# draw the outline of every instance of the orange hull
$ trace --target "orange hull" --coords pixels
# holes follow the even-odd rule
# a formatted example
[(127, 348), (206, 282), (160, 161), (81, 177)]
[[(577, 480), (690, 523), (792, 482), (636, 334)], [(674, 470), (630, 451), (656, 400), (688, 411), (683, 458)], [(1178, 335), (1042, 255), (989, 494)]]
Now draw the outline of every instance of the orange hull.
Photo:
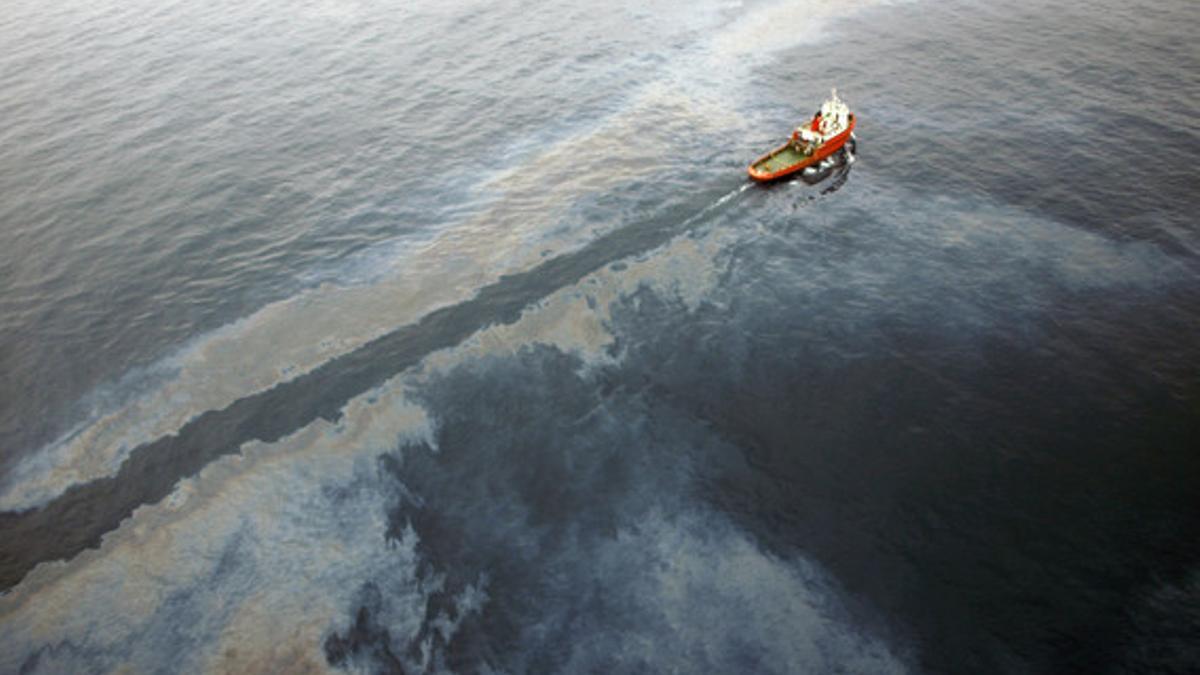
[(805, 157), (800, 161), (789, 165), (775, 171), (766, 171), (756, 167), (789, 148), (789, 142), (762, 156), (748, 167), (748, 173), (751, 178), (759, 182), (766, 182), (792, 175), (820, 162), (843, 147), (855, 128), (856, 118), (855, 114), (849, 114), (847, 129), (830, 139), (816, 150), (812, 155)]

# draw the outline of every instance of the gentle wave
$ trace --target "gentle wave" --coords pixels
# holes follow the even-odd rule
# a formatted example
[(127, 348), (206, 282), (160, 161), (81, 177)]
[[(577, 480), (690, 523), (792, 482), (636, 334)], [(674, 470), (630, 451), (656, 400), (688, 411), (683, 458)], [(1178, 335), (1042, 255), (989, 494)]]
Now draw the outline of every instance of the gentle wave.
[[(157, 374), (151, 387), (134, 397), (124, 391), (117, 408), (105, 407), (111, 397), (91, 395), (93, 416), (49, 444), (20, 458), (7, 472), (0, 487), (0, 510), (21, 510), (44, 504), (71, 486), (112, 474), (135, 447), (175, 431), (195, 416), (296, 377), (436, 309), (470, 298), (476, 290), (506, 274), (530, 268), (546, 257), (574, 250), (599, 234), (621, 226), (623, 215), (608, 208), (601, 218), (572, 211), (583, 196), (608, 194), (628, 184), (680, 169), (664, 163), (681, 137), (709, 138), (742, 125), (733, 109), (710, 94), (699, 99), (678, 87), (690, 80), (679, 73), (708, 66), (707, 60), (685, 56), (665, 81), (646, 86), (625, 108), (583, 134), (558, 140), (525, 157), (521, 163), (481, 177), (473, 189), (491, 203), (459, 223), (441, 223), (442, 233), (423, 243), (417, 242), (369, 260), (373, 271), (358, 269), (321, 277), (366, 280), (351, 287), (332, 282), (268, 306), (215, 332), (195, 338), (172, 356), (144, 370)], [(753, 11), (749, 17), (771, 17), (781, 9), (773, 4)], [(141, 377), (129, 376), (118, 386), (134, 386)]]

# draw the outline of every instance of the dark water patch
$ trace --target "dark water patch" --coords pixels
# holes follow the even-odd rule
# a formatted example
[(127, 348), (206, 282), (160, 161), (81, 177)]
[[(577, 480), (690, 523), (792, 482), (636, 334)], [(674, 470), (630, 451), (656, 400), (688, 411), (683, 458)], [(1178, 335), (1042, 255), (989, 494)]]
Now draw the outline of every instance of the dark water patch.
[(754, 88), (780, 100), (793, 101), (797, 87), (811, 87), (814, 72), (840, 87), (860, 117), (859, 135), (867, 144), (865, 171), (910, 187), (918, 193), (969, 195), (1004, 202), (1116, 240), (1151, 241), (1175, 255), (1194, 260), (1200, 248), (1194, 225), (1198, 190), (1193, 164), (1200, 151), (1200, 132), (1194, 106), (1189, 110), (1183, 102), (1197, 99), (1200, 54), (1178, 48), (1196, 12), (1189, 2), (1139, 3), (1091, 9), (1010, 2), (990, 5), (931, 4), (916, 12), (874, 11), (876, 20), (856, 21), (842, 28), (853, 49), (816, 50), (804, 45), (780, 57), (783, 63), (805, 62), (804, 71), (770, 66), (754, 73)]
[(242, 444), (254, 440), (273, 442), (317, 419), (337, 420), (346, 401), (384, 382), (436, 350), (452, 346), (488, 325), (514, 322), (526, 306), (616, 260), (655, 248), (708, 216), (710, 208), (695, 212), (695, 201), (714, 207), (720, 197), (734, 194), (727, 186), (690, 195), (684, 200), (662, 205), (656, 216), (601, 237), (581, 250), (546, 261), (531, 271), (509, 276), (483, 289), (471, 300), (432, 312), (415, 324), (391, 332), (298, 378), (261, 393), (238, 400), (224, 409), (206, 412), (188, 423), (178, 433), (135, 448), (116, 475), (73, 487), (47, 505), (34, 510), (0, 515), (0, 588), (9, 589), (39, 562), (70, 558), (84, 549), (97, 547), (103, 534), (113, 529), (139, 505), (157, 502), (170, 493), (178, 480), (192, 475), (216, 458), (237, 451)]
[(1107, 672), (1147, 672), (1177, 674), (1190, 673), (1200, 661), (1200, 572), (1194, 571), (1191, 577), (1179, 583), (1168, 583), (1147, 592), (1141, 602), (1129, 608), (1129, 622), (1119, 642), (1120, 657)]
[[(430, 637), (438, 616), (462, 619), (450, 639), (433, 642), (438, 664), (458, 672), (727, 672), (751, 667), (756, 672), (832, 671), (859, 662), (866, 672), (886, 672), (900, 667), (838, 607), (836, 591), (812, 570), (764, 555), (697, 497), (706, 477), (741, 459), (741, 453), (712, 432), (705, 420), (675, 406), (671, 392), (656, 387), (641, 361), (594, 369), (552, 347), (534, 345), (507, 357), (482, 358), (460, 365), (414, 393), (437, 420), (436, 450), (386, 457), (383, 464), (412, 497), (392, 512), (392, 531), (398, 539), (415, 532), (425, 576), (445, 580), (426, 608), (426, 626), (416, 640)], [(347, 647), (367, 669), (389, 670), (387, 637), (354, 621), (350, 628), (325, 642), (330, 663), (344, 663)], [(629, 301), (683, 319), (685, 307), (644, 290)], [(487, 600), (479, 611), (464, 615), (455, 598), (482, 578)], [(369, 601), (350, 607), (350, 616), (371, 615)], [(409, 646), (408, 664), (417, 663), (424, 647)]]
[(326, 638), (323, 647), (327, 662), (338, 668), (356, 667), (373, 672), (400, 674), (417, 671), (406, 670), (402, 661), (391, 649), (393, 639), (387, 626), (379, 618), (384, 600), (378, 587), (369, 582), (361, 588), (355, 603), (356, 609), (353, 622), (345, 634), (333, 634)]
[[(1121, 658), (1130, 607), (1164, 580), (1184, 579), (1200, 562), (1200, 506), (1193, 497), (1200, 470), (1192, 441), (1200, 431), (1200, 389), (1196, 385), (1196, 316), (1182, 322), (1167, 303), (1147, 303), (1159, 290), (1055, 291), (1056, 300), (1013, 307), (998, 288), (957, 290), (949, 279), (898, 279), (888, 294), (863, 285), (847, 262), (839, 286), (812, 285), (810, 272), (766, 264), (787, 251), (779, 238), (738, 250), (725, 290), (686, 320), (644, 300), (613, 312), (627, 362), (647, 379), (646, 387), (744, 453), (742, 462), (704, 476), (710, 503), (780, 554), (802, 552), (824, 563), (847, 589), (915, 633), (923, 667), (931, 672), (1101, 672)], [(991, 322), (979, 327), (971, 315), (946, 311), (967, 295), (986, 309)], [(1147, 331), (1145, 325), (1174, 326), (1170, 333)]]
[[(460, 368), (419, 396), (437, 414), (437, 453), (409, 453), (402, 462), (388, 462), (388, 467), (421, 501), (404, 505), (394, 514), (392, 527), (397, 536), (410, 526), (420, 538), (419, 552), (430, 573), (446, 575), (443, 604), (485, 573), (490, 606), (480, 616), (470, 618), (459, 636), (447, 646), (447, 664), (456, 671), (475, 669), (481, 661), (498, 668), (547, 672), (561, 669), (570, 651), (573, 619), (561, 613), (579, 584), (581, 606), (569, 613), (601, 611), (603, 602), (577, 565), (592, 556), (599, 542), (612, 540), (621, 528), (649, 510), (689, 473), (693, 454), (684, 428), (648, 442), (646, 401), (634, 392), (614, 391), (612, 382), (588, 382), (576, 374), (583, 364), (551, 347), (524, 349), (514, 358)], [(644, 475), (656, 475), (660, 492), (649, 490)], [(541, 625), (548, 634), (538, 636), (528, 629)]]
[[(447, 664), (459, 669), (569, 670), (583, 663), (610, 673), (668, 669), (717, 670), (731, 662), (768, 672), (787, 662), (742, 630), (744, 617), (715, 599), (688, 604), (689, 621), (661, 624), (665, 599), (648, 591), (644, 578), (665, 561), (629, 532), (652, 532), (651, 541), (676, 541), (652, 524), (700, 516), (725, 551), (743, 532), (781, 561), (812, 556), (835, 574), (845, 591), (841, 621), (858, 633), (886, 636), (890, 645), (916, 644), (917, 663), (928, 672), (1119, 672), (1120, 664), (1168, 671), (1188, 659), (1188, 628), (1168, 629), (1161, 614), (1189, 615), (1188, 580), (1200, 562), (1200, 510), (1192, 496), (1200, 467), (1189, 442), (1200, 430), (1195, 314), (1180, 309), (1186, 288), (1112, 282), (1073, 287), (1051, 271), (1063, 251), (1047, 251), (1026, 276), (991, 276), (977, 285), (957, 281), (1004, 242), (969, 240), (916, 266), (899, 265), (912, 243), (889, 222), (876, 221), (856, 193), (803, 228), (773, 205), (784, 192), (757, 191), (711, 225), (738, 227), (752, 208), (761, 226), (718, 255), (721, 284), (698, 308), (689, 309), (644, 287), (612, 309), (617, 364), (589, 368), (548, 346), (467, 363), (416, 393), (437, 421), (437, 450), (384, 461), (387, 468), (415, 497), (392, 513), (393, 536), (416, 532), (427, 575), (445, 575), (447, 589), (432, 602), (426, 620), (454, 611), (454, 595), (486, 574), (489, 602), (438, 647)], [(689, 645), (682, 632), (714, 607), (729, 613), (713, 651), (635, 659), (628, 650), (632, 634), (658, 645)], [(379, 634), (360, 630), (357, 655), (383, 646)], [(848, 655), (834, 652), (824, 669), (846, 666)], [(354, 628), (326, 645), (351, 644)], [(753, 610), (769, 615), (768, 603), (757, 597)]]

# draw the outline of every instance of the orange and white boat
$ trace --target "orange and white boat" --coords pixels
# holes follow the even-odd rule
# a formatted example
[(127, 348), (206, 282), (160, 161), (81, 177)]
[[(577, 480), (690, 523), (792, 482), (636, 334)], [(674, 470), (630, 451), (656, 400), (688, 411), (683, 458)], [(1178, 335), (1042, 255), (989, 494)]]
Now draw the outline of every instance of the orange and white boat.
[(749, 176), (758, 182), (766, 182), (792, 175), (810, 168), (818, 169), (832, 155), (842, 149), (852, 136), (856, 121), (855, 116), (838, 96), (835, 88), (809, 122), (797, 128), (786, 143), (761, 157), (748, 167)]

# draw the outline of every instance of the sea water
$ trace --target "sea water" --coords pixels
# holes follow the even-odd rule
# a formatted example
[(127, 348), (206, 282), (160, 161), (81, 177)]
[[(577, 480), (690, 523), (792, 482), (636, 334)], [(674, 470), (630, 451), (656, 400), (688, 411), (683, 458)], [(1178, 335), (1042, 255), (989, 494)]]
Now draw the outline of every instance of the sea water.
[[(6, 672), (929, 672), (1182, 672), (1197, 661), (1200, 542), (1200, 321), (1196, 161), (1200, 156), (1200, 11), (1193, 2), (855, 1), (646, 3), (406, 2), (13, 2), (0, 15), (0, 484), (0, 670)], [(812, 113), (833, 86), (858, 115), (858, 162), (824, 184), (749, 185), (744, 167)]]

